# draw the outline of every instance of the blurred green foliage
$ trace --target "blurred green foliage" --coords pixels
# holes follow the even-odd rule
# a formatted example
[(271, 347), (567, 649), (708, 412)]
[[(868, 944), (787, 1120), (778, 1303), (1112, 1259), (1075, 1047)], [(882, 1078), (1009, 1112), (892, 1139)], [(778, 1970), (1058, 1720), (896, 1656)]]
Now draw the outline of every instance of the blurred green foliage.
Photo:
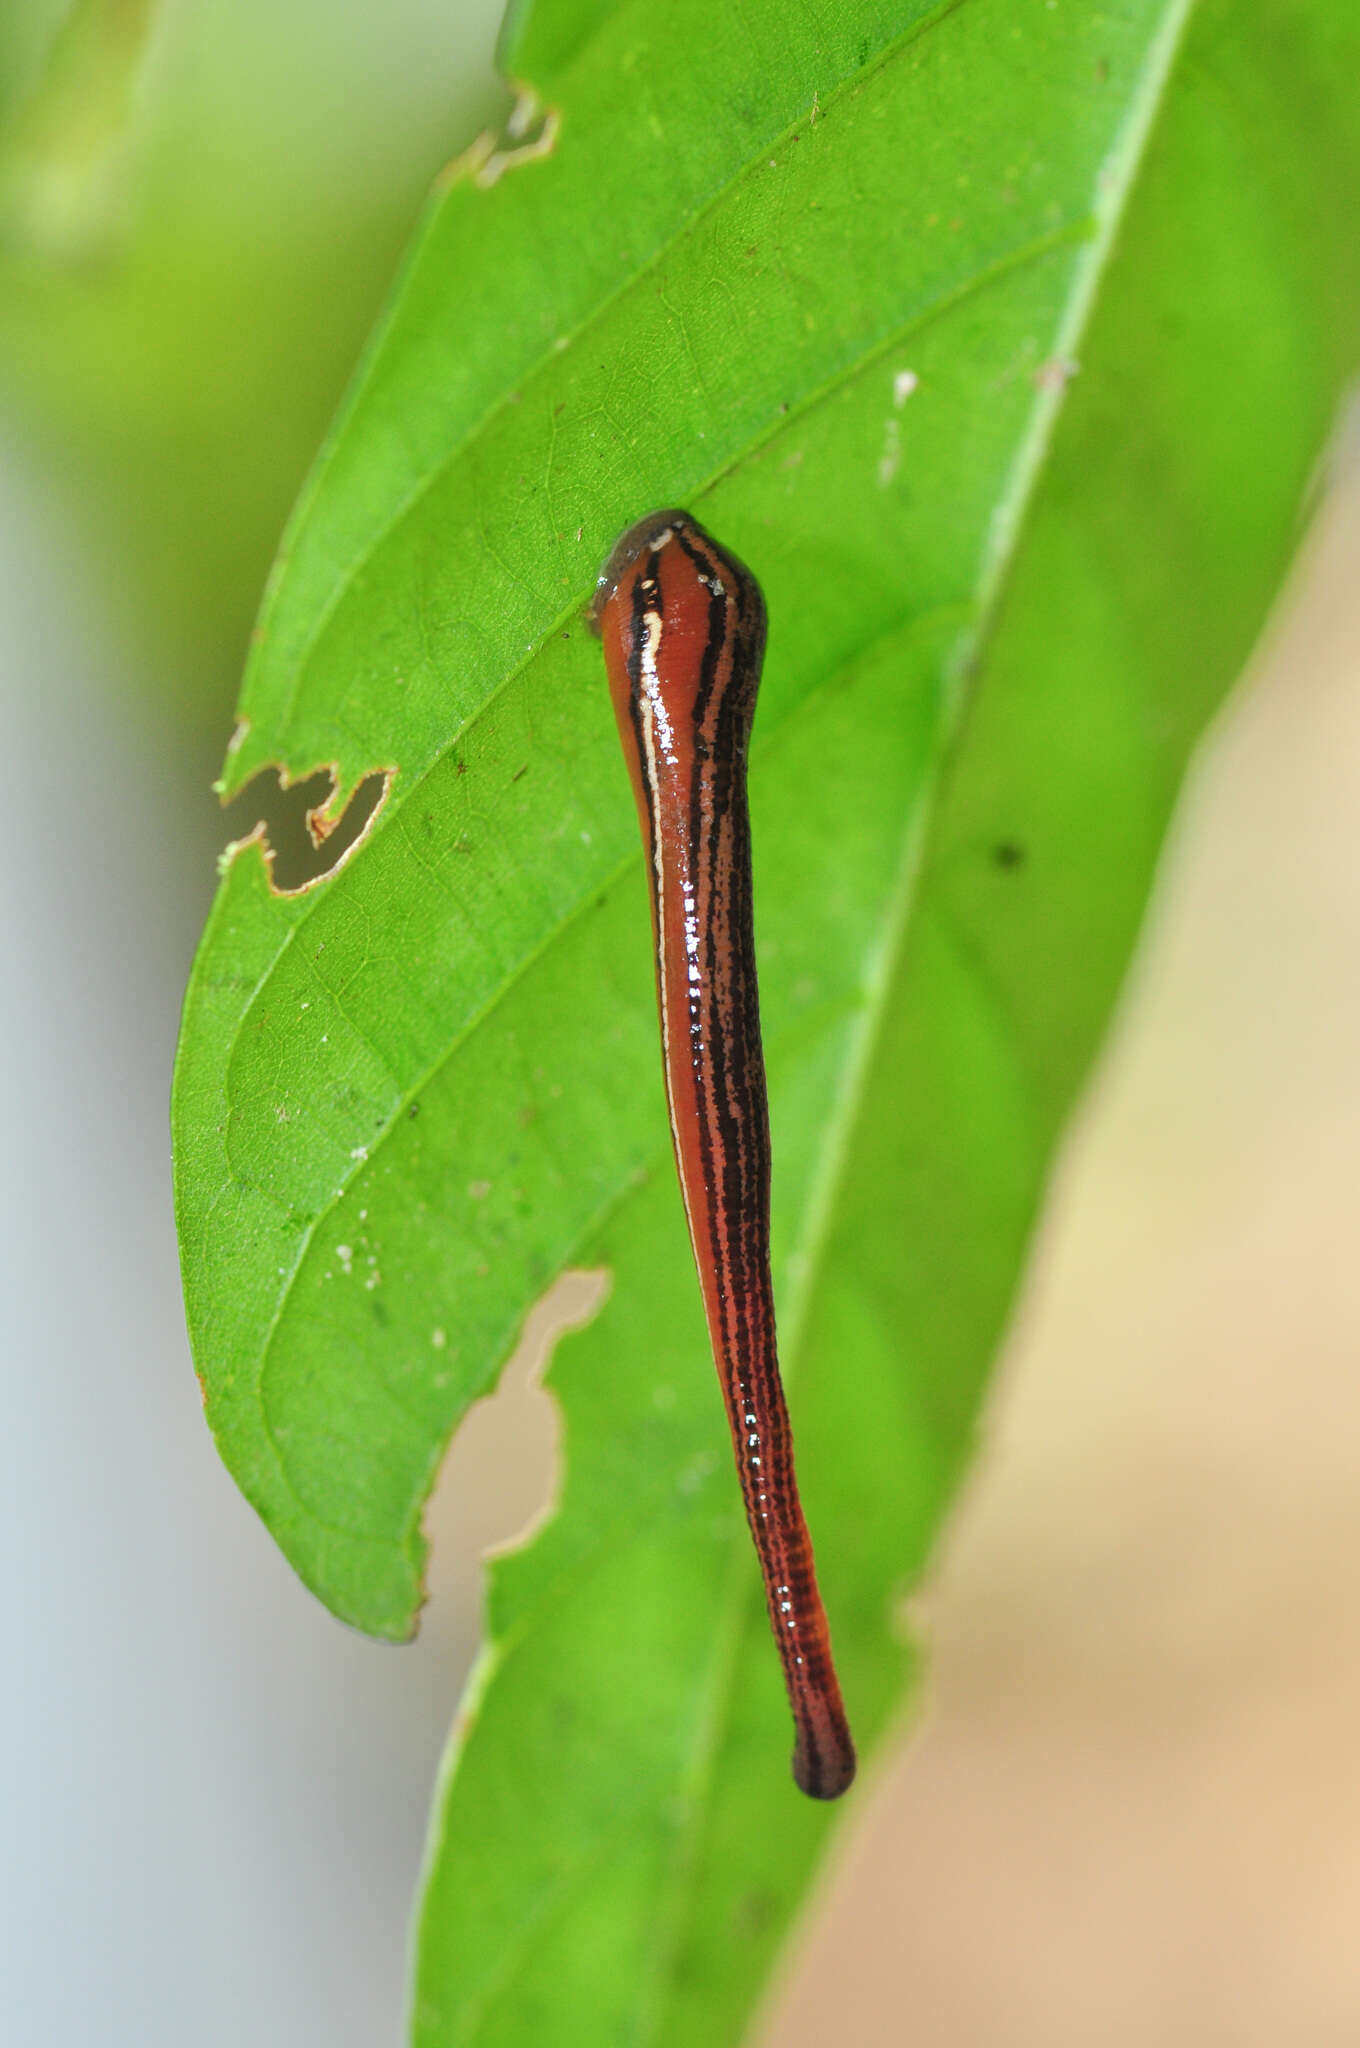
[(75, 263), (98, 250), (116, 231), (122, 160), (130, 143), (138, 81), (150, 43), (154, 0), (79, 0), (55, 34), (45, 63), (32, 90), (9, 116), (0, 150), (0, 243), (12, 252), (28, 252), (41, 262)]
[(0, 431), (34, 476), (101, 616), (121, 643), (108, 672), (145, 696), (162, 734), (194, 742), (206, 722), (222, 732), (265, 575), (284, 518), (336, 403), (431, 179), (504, 99), (488, 67), (497, 0), (456, 10), (410, 0), (378, 10), (207, 0), (164, 8), (147, 0), (5, 0), (0, 38)]

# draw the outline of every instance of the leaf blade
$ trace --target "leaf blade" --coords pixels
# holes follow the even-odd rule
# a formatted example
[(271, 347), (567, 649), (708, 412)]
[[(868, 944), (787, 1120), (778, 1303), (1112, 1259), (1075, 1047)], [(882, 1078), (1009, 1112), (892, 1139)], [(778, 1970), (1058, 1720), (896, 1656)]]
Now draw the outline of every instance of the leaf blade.
[[(704, 487), (695, 509), (760, 568), (775, 621), (754, 772), (763, 985), (776, 1133), (776, 1255), (806, 1498), (856, 1724), (873, 1738), (900, 1690), (903, 1658), (885, 1618), (892, 1591), (918, 1569), (960, 1470), (1053, 1141), (1118, 985), (1185, 753), (1242, 655), (1287, 551), (1293, 508), (1355, 341), (1355, 259), (1317, 224), (1317, 192), (1288, 174), (1215, 217), (1179, 218), (1177, 181), (1238, 193), (1242, 155), (1204, 95), (1225, 70), (1283, 141), (1329, 103), (1333, 155), (1354, 154), (1326, 78), (1356, 44), (1355, 21), (1291, 30), (1278, 6), (1200, 6), (1190, 48), (1162, 89), (1186, 9), (1135, 5), (1082, 29), (973, 0), (846, 88), (825, 124), (817, 174), (768, 194), (769, 245), (803, 264), (772, 287), (778, 371), (798, 370), (788, 416), (761, 362), (750, 408), (703, 291), (750, 218), (750, 198), (669, 246), (650, 279), (709, 351), (653, 473), (613, 422), (599, 486), (582, 435), (564, 457), (550, 402), (602, 419), (608, 385), (562, 350), (559, 383), (506, 405), (458, 487), (470, 500), (529, 447), (563, 461), (607, 538), (640, 504)], [(447, 1100), (421, 1079), (417, 1136), (391, 1116), (385, 1153), (360, 1162), (336, 1213), (364, 1220), (394, 1313), (374, 1329), (315, 1268), (280, 1321), (272, 1422), (308, 1458), (312, 1530), (266, 1508), (294, 1560), (341, 1612), (395, 1635), (408, 1626), (419, 1588), (418, 1506), (448, 1426), (495, 1372), (522, 1304), (565, 1261), (608, 1263), (614, 1296), (554, 1374), (566, 1407), (569, 1482), (555, 1523), (492, 1576), (493, 1655), (431, 1845), (415, 2023), (417, 2042), (734, 2038), (822, 1839), (826, 1821), (787, 1792), (782, 1704), (738, 1516), (666, 1159), (641, 876), (592, 651), (564, 621), (583, 592), (580, 559), (503, 501), (493, 546), (452, 551), (480, 575), (494, 552), (524, 585), (513, 603), (494, 585), (499, 670), (409, 721), (409, 779), (369, 848), (285, 933), (306, 973), (269, 985), (289, 1033), (321, 990), (355, 1030), (333, 1128), (309, 1154), (255, 1127), (235, 1153), (236, 1186), (268, 1184), (296, 1216), (340, 1175), (364, 1114), (411, 1095), (414, 1061), (470, 1024)], [(369, 761), (345, 734), (342, 664), (358, 647), (372, 717), (393, 621), (424, 603), (409, 531), (380, 577), (343, 595), (268, 745), (331, 746), (350, 774)], [(921, 190), (994, 171), (957, 262), (943, 238), (873, 271), (849, 201), (866, 204), (864, 136), (898, 90), (896, 134), (939, 123)], [(1001, 25), (1029, 39), (1022, 78), (1067, 155), (1025, 185), (1003, 146), (1018, 83)], [(1272, 435), (1246, 465), (1220, 362), (1243, 296), (1280, 310), (1236, 365)], [(661, 332), (637, 300), (602, 309), (589, 338), (608, 363), (645, 361)], [(839, 247), (846, 327), (808, 342), (795, 331), (807, 275)], [(358, 1431), (335, 1437), (329, 1376), (286, 1373), (311, 1344), (313, 1361), (359, 1352)], [(424, 957), (501, 900), (508, 909), (477, 971), (456, 982)], [(568, 1099), (533, 1062), (571, 1017)], [(239, 1078), (238, 1109), (287, 1050), (255, 1015), (265, 1050)], [(400, 948), (378, 927), (426, 873)], [(464, 1356), (430, 1364), (431, 1327), (457, 1329)], [(526, 808), (517, 765), (558, 762)], [(840, 1086), (843, 1160), (829, 1164), (824, 1133)], [(828, 177), (843, 201), (832, 229), (811, 218)], [(1130, 516), (1147, 544), (1111, 581)], [(430, 676), (459, 676), (460, 642), (430, 656)], [(558, 821), (546, 882), (533, 864), (547, 817)], [(431, 1191), (442, 1161), (463, 1179), (456, 1198)], [(238, 861), (223, 900), (260, 892)], [(1140, 171), (1128, 213), (1108, 175)], [(303, 625), (318, 614), (315, 582), (294, 597)], [(383, 1035), (400, 1013), (404, 1080)], [(916, 1222), (907, 1256), (883, 1216)], [(339, 1443), (337, 1499), (319, 1489)], [(392, 962), (420, 964), (415, 1000)], [(1064, 359), (1087, 321), (1075, 384)], [(370, 428), (350, 413), (355, 464)], [(854, 1407), (834, 1368), (853, 1359)]]

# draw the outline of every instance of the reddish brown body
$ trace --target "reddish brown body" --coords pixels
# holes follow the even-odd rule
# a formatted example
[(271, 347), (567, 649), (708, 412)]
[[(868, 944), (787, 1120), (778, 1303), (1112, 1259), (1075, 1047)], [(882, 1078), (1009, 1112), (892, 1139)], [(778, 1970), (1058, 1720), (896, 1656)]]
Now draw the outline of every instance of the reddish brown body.
[(802, 1790), (816, 1798), (836, 1798), (852, 1781), (855, 1764), (795, 1477), (790, 1426), (778, 1368), (769, 1256), (770, 1144), (755, 965), (746, 763), (765, 638), (765, 608), (754, 578), (685, 513), (671, 510), (653, 514), (622, 536), (601, 577), (591, 619), (602, 638), (611, 694), (632, 779), (649, 863), (665, 1076), (675, 1154), (715, 1360), (725, 1398), (743, 1493), (796, 1728), (793, 1774)]

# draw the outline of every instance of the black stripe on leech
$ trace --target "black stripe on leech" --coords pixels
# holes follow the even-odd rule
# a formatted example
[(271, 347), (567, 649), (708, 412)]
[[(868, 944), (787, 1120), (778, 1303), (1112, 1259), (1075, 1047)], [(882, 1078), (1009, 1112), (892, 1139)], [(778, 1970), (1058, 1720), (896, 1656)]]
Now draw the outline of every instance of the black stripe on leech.
[[(706, 990), (709, 1014), (708, 1037), (713, 1086), (709, 1107), (723, 1162), (722, 1193), (728, 1230), (728, 1258), (743, 1282), (749, 1278), (739, 1242), (734, 1241), (731, 1224), (741, 1216), (741, 1185), (733, 1185), (733, 1171), (740, 1171), (743, 1148), (740, 1143), (741, 1089), (728, 1064), (734, 1034), (715, 1028), (722, 1009), (739, 1009), (735, 1000), (741, 980), (739, 932), (734, 928), (734, 885), (740, 890), (739, 834), (733, 808), (739, 808), (739, 794), (730, 772), (730, 742), (727, 730), (737, 713), (731, 672), (714, 708), (715, 726), (707, 772), (696, 772), (691, 819), (711, 903), (721, 902), (721, 914), (710, 913), (706, 920)], [(710, 811), (706, 832), (700, 794), (706, 781), (709, 793)], [(726, 940), (726, 973), (719, 957), (719, 940)], [(725, 885), (719, 890), (718, 874), (725, 874)]]
[(725, 1006), (735, 1025), (732, 1031), (713, 1034), (720, 1052), (714, 1061), (714, 1092), (711, 1107), (724, 1158), (724, 1197), (729, 1259), (737, 1296), (731, 1334), (749, 1371), (771, 1335), (752, 1328), (753, 1316), (765, 1292), (759, 1281), (767, 1257), (768, 1139), (762, 1067), (752, 1033), (758, 1031), (751, 916), (749, 820), (744, 771), (752, 692), (742, 661), (748, 657), (739, 625), (729, 641), (730, 662), (726, 683), (714, 708), (712, 814), (707, 850), (710, 875), (722, 869), (727, 879), (722, 917), (712, 920), (726, 941), (725, 973), (720, 972), (714, 928), (709, 961), (711, 986), (717, 1004)]
[(718, 706), (714, 750), (718, 768), (715, 776), (712, 859), (723, 867), (728, 882), (723, 923), (727, 947), (725, 985), (720, 988), (715, 945), (714, 992), (727, 1009), (736, 1028), (720, 1035), (719, 1053), (714, 1062), (714, 1113), (721, 1139), (724, 1167), (723, 1187), (731, 1264), (738, 1293), (736, 1335), (748, 1360), (752, 1354), (750, 1306), (753, 1261), (760, 1256), (759, 1244), (751, 1244), (748, 1230), (750, 1175), (758, 1191), (761, 1178), (759, 1152), (762, 1135), (758, 1115), (758, 1078), (751, 1061), (748, 919), (749, 830), (743, 834), (745, 819), (740, 774), (733, 774), (734, 743), (731, 728), (741, 724), (742, 706), (733, 675)]
[[(788, 1564), (782, 1539), (776, 1540), (769, 1504), (789, 1498), (782, 1467), (787, 1453), (773, 1370), (773, 1317), (768, 1285), (768, 1135), (761, 1061), (752, 1054), (754, 967), (751, 916), (749, 828), (743, 773), (751, 691), (740, 666), (743, 650), (739, 631), (731, 637), (733, 664), (714, 710), (712, 810), (709, 832), (702, 837), (709, 890), (720, 867), (729, 879), (721, 917), (710, 915), (708, 956), (709, 1042), (714, 1051), (711, 1094), (706, 1106), (718, 1135), (723, 1162), (722, 1189), (709, 1185), (720, 1203), (727, 1244), (720, 1242), (715, 1212), (710, 1233), (715, 1273), (722, 1275), (722, 1323), (740, 1411), (742, 1489), (764, 1558), (784, 1576)], [(777, 1634), (781, 1659), (789, 1667), (795, 1653), (786, 1622)], [(716, 1028), (718, 1012), (726, 1004), (737, 1024), (731, 1034)], [(755, 1467), (747, 1412), (766, 1410), (756, 1432)], [(717, 947), (720, 925), (727, 949), (726, 972), (720, 975)], [(698, 826), (701, 779), (695, 776), (693, 819)]]
[[(745, 1261), (733, 1228), (736, 1219), (729, 1182), (733, 1153), (730, 1131), (724, 1130), (716, 1095), (723, 1078), (722, 1054), (726, 1036), (719, 1017), (724, 998), (718, 971), (717, 940), (725, 918), (714, 911), (715, 903), (726, 909), (729, 900), (717, 882), (727, 790), (722, 786), (721, 750), (704, 735), (696, 701), (686, 850), (697, 911), (705, 937), (699, 988), (699, 1044), (694, 1043), (694, 989), (690, 983), (691, 1060), (695, 1089), (700, 1156), (708, 1213), (709, 1260), (728, 1374), (733, 1376), (742, 1408), (737, 1420), (743, 1436), (750, 1430), (745, 1417), (750, 1404), (744, 1371)], [(710, 631), (702, 663), (700, 695), (708, 703), (727, 632), (728, 603), (724, 597), (710, 607)], [(743, 1453), (738, 1470), (749, 1517), (752, 1506), (748, 1459)], [(715, 1172), (714, 1139), (723, 1160), (723, 1183), (720, 1187)], [(710, 817), (705, 821), (705, 789), (711, 796)], [(684, 551), (697, 566), (704, 566), (687, 545)], [(725, 691), (719, 701), (719, 718), (726, 699)]]
[[(729, 1005), (741, 1024), (732, 1039), (733, 1061), (721, 1072), (731, 1120), (745, 1123), (748, 1141), (736, 1149), (740, 1177), (726, 1188), (730, 1219), (734, 1202), (740, 1231), (732, 1255), (741, 1290), (739, 1344), (743, 1379), (759, 1389), (755, 1405), (767, 1408), (759, 1480), (748, 1464), (744, 1473), (755, 1508), (762, 1487), (777, 1507), (776, 1526), (797, 1516), (789, 1436), (778, 1385), (773, 1307), (768, 1266), (769, 1145), (767, 1101), (758, 1035), (758, 995), (755, 972), (748, 804), (745, 800), (744, 768), (750, 711), (748, 648), (737, 650), (727, 698), (720, 711), (722, 726), (738, 730), (714, 744), (720, 759), (733, 764), (721, 817), (731, 837), (726, 868), (732, 884), (727, 906), (730, 971)], [(803, 1656), (801, 1627), (811, 1582), (805, 1563), (795, 1564), (781, 1533), (777, 1542), (772, 1531), (766, 1537), (777, 1574), (774, 1592), (783, 1587), (790, 1605), (787, 1617), (776, 1605), (773, 1617), (780, 1656), (788, 1672), (811, 1671)]]
[[(704, 583), (717, 582), (720, 587), (715, 591), (710, 588), (709, 627), (692, 714), (697, 759), (703, 759), (708, 742), (700, 743), (725, 639), (728, 610), (733, 606), (723, 587), (711, 553), (696, 547), (678, 528), (674, 537)], [(691, 844), (696, 844), (692, 814)]]

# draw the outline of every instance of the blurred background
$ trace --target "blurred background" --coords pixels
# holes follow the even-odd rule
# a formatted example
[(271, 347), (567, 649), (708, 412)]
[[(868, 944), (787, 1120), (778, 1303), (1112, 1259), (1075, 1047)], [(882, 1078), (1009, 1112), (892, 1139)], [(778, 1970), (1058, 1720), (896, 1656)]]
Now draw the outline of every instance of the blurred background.
[[(553, 1417), (522, 1358), (460, 1436), (432, 1512), (433, 1596), (420, 1644), (396, 1653), (344, 1631), (298, 1585), (219, 1464), (203, 1424), (182, 1326), (170, 1203), (166, 1096), (181, 993), (224, 834), (212, 795), (253, 612), (280, 528), (435, 173), (507, 102), (490, 65), (501, 0), (391, 0), (380, 10), (285, 0), (5, 0), (0, 13), (0, 687), (9, 752), (0, 1242), (7, 1253), (1, 1552), (8, 1640), (0, 1744), (9, 1763), (0, 1904), (5, 2043), (369, 2048), (401, 2040), (407, 1922), (436, 1762), (477, 1635), (479, 1549), (519, 1530), (550, 1484)], [(762, 2048), (1088, 2047), (1349, 2048), (1360, 2036), (1360, 1374), (1360, 1086), (1360, 575), (1360, 485), (1353, 473), (1322, 511), (1261, 655), (1196, 766), (1116, 1032), (1066, 1149), (975, 1472), (917, 1613), (934, 1646), (914, 1737), (872, 1773), (760, 2036)]]

